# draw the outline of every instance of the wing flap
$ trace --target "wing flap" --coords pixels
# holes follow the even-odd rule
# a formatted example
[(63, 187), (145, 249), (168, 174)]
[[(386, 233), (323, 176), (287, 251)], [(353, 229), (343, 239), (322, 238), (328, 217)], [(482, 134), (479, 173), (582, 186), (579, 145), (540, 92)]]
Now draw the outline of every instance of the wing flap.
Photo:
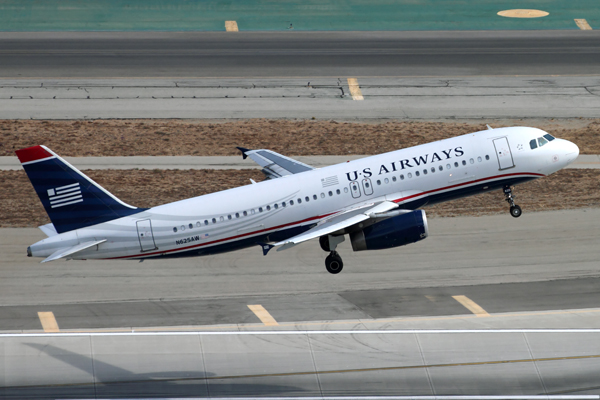
[(107, 239), (96, 241), (90, 241), (82, 243), (71, 247), (63, 248), (58, 250), (48, 257), (41, 262), (42, 263), (48, 262), (60, 259), (74, 254), (94, 246), (98, 245), (107, 241)]
[(376, 205), (372, 203), (364, 205), (359, 208), (352, 209), (344, 211), (326, 219), (316, 225), (316, 226), (301, 234), (280, 242), (274, 244), (273, 246), (278, 247), (277, 251), (285, 250), (303, 242), (342, 230), (353, 226), (371, 218), (376, 218), (377, 214), (381, 214), (391, 210), (397, 208), (398, 204), (388, 201), (384, 201)]
[(249, 157), (264, 169), (262, 171), (269, 179), (273, 179), (285, 176), (299, 173), (316, 169), (313, 167), (270, 150), (265, 149), (253, 150), (237, 147), (243, 154), (244, 158)]

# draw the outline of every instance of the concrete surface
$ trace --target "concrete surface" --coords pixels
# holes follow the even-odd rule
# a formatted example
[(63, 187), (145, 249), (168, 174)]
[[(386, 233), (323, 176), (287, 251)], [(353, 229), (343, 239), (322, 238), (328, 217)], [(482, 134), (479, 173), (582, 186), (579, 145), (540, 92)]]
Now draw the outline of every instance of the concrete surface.
[(354, 101), (350, 95), (346, 78), (318, 78), (314, 77), (275, 79), (115, 79), (111, 80), (75, 79), (63, 80), (41, 79), (30, 80), (0, 79), (0, 119), (86, 119), (109, 118), (166, 118), (221, 119), (268, 118), (370, 119), (425, 120), (488, 119), (571, 118), (575, 117), (596, 118), (600, 107), (600, 79), (596, 76), (564, 77), (534, 76), (526, 77), (358, 78), (365, 101)]
[(600, 370), (600, 331), (388, 331), (353, 332), (236, 332), (222, 333), (196, 332), (164, 334), (112, 333), (74, 335), (56, 334), (0, 336), (5, 362), (0, 372), (0, 395), (4, 398), (121, 398), (134, 397), (157, 398), (173, 397), (294, 396), (302, 397), (315, 396), (506, 395), (599, 395), (597, 377)]
[(597, 75), (600, 58), (600, 30), (577, 30), (573, 20), (573, 31), (482, 31), (376, 32), (246, 32), (239, 34), (224, 32), (39, 32), (23, 33), (0, 32), (0, 77), (7, 78), (164, 78), (168, 79), (207, 78), (307, 78), (308, 82), (319, 78), (376, 77), (414, 77), (537, 76), (564, 76)]
[[(63, 157), (71, 164), (82, 170), (90, 170), (117, 169), (121, 170), (130, 169), (179, 169), (183, 170), (192, 169), (233, 169), (237, 170), (244, 169), (259, 169), (260, 167), (249, 159), (243, 160), (241, 156), (143, 156), (121, 157)], [(350, 155), (346, 156), (292, 156), (297, 160), (317, 168), (362, 158), (368, 155)], [(600, 168), (600, 155), (581, 155), (571, 164), (566, 168), (596, 169)], [(0, 170), (22, 170), (20, 163), (16, 156), (0, 156)]]
[[(315, 241), (264, 257), (259, 247), (215, 256), (173, 260), (121, 261), (62, 261), (40, 264), (40, 260), (26, 257), (26, 247), (44, 236), (38, 229), (0, 229), (0, 330), (40, 330), (37, 311), (54, 311), (59, 325), (67, 329), (76, 329), (229, 324), (228, 325), (261, 323), (248, 308), (247, 304), (263, 304), (280, 323), (352, 320), (452, 316), (471, 313), (450, 296), (465, 295), (489, 313), (541, 313), (554, 310), (596, 309), (600, 299), (596, 289), (600, 280), (600, 209), (527, 213), (518, 219), (505, 215), (478, 217), (429, 219), (430, 237), (421, 242), (397, 249), (353, 253), (346, 241), (339, 247), (345, 263), (344, 271), (338, 275), (329, 275), (324, 268), (324, 253)], [(582, 326), (595, 327), (600, 319), (574, 319)], [(552, 323), (550, 313), (545, 316), (542, 327)], [(519, 326), (531, 326), (526, 317), (518, 321)]]

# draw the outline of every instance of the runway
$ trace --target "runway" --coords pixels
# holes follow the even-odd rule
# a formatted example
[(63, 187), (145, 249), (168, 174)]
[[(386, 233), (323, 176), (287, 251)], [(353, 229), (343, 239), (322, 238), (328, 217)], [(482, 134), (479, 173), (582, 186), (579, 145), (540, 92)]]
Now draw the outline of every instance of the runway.
[[(25, 255), (26, 246), (44, 237), (38, 229), (0, 229), (0, 330), (9, 335), (0, 337), (0, 395), (6, 398), (82, 398), (173, 397), (387, 395), (598, 395), (599, 333), (581, 328), (600, 328), (599, 209), (529, 213), (516, 220), (507, 215), (430, 219), (430, 238), (414, 245), (385, 251), (353, 253), (346, 242), (339, 247), (345, 262), (344, 272), (334, 277), (324, 271), (324, 254), (315, 242), (263, 257), (258, 247), (218, 256), (165, 261), (125, 262), (60, 261), (42, 265)], [(597, 117), (600, 55), (597, 31), (517, 32), (311, 32), (247, 33), (235, 37), (222, 33), (0, 33), (0, 118), (238, 118), (409, 119), (554, 118)], [(462, 329), (458, 332), (364, 332), (373, 329)], [(347, 78), (357, 78), (364, 100), (354, 101)], [(572, 328), (576, 330), (551, 332), (495, 331), (505, 328), (546, 329)], [(83, 336), (53, 336), (49, 331), (84, 332)], [(261, 336), (266, 332), (295, 331), (285, 336)], [(591, 156), (586, 165), (596, 165), (598, 156)], [(230, 334), (236, 331), (252, 333), (242, 337)], [(264, 312), (254, 312), (249, 306), (260, 306)]]
[(258, 247), (222, 255), (168, 261), (148, 260), (142, 263), (127, 261), (58, 261), (46, 265), (25, 256), (26, 247), (44, 236), (38, 229), (1, 229), (0, 307), (0, 326), (2, 330), (40, 330), (38, 311), (54, 311), (59, 326), (70, 329), (237, 324), (260, 322), (246, 305), (261, 304), (280, 322), (320, 321), (402, 317), (457, 315), (471, 313), (451, 296), (466, 295), (489, 313), (520, 312), (596, 308), (598, 303), (597, 285), (600, 274), (597, 261), (600, 257), (598, 221), (600, 211), (595, 209), (534, 213), (525, 213), (520, 219), (512, 219), (508, 214), (484, 217), (436, 218), (430, 220), (430, 238), (421, 242), (397, 249), (353, 253), (346, 242), (341, 245), (340, 253), (345, 261), (344, 272), (334, 277), (325, 271), (323, 261), (325, 254), (316, 243), (311, 242), (283, 252), (274, 252), (265, 258)]
[(331, 77), (391, 77), (414, 76), (438, 77), (516, 75), (597, 75), (600, 61), (600, 31), (513, 31), (353, 32), (248, 32), (232, 35), (226, 32), (55, 32), (29, 33), (0, 32), (0, 77), (5, 78), (158, 78), (251, 78), (298, 77), (316, 78)]

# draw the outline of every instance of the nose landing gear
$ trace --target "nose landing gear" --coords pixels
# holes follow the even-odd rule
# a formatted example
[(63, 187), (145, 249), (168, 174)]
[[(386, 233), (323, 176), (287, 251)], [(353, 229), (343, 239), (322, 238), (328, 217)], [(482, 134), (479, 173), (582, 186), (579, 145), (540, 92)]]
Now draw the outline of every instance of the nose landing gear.
[(520, 206), (516, 205), (514, 202), (514, 198), (512, 194), (512, 190), (510, 186), (505, 186), (503, 190), (504, 191), (505, 199), (509, 204), (510, 206), (510, 215), (516, 218), (520, 217), (522, 213)]

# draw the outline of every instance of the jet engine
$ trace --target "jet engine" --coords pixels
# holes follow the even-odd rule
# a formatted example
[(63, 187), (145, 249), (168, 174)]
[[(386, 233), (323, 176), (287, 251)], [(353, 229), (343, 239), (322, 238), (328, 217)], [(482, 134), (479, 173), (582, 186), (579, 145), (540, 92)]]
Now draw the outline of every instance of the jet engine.
[(425, 239), (428, 235), (428, 226), (425, 212), (422, 210), (414, 210), (386, 219), (364, 228), (359, 231), (352, 232), (350, 235), (353, 251), (386, 249), (405, 245)]

